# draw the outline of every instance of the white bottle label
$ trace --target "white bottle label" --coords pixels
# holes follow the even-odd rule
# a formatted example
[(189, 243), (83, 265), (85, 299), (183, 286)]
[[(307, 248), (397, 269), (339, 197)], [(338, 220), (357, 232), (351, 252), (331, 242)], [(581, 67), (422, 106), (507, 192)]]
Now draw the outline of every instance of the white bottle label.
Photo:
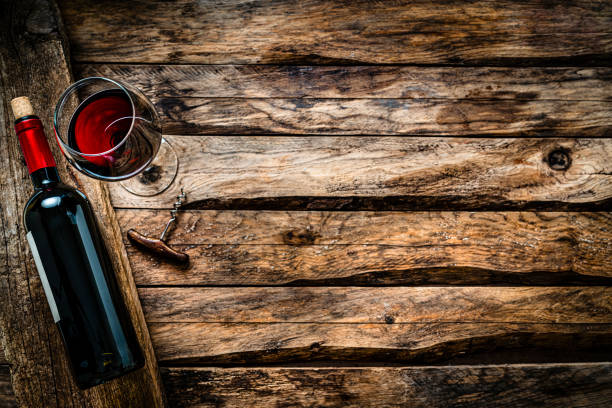
[(53, 316), (54, 320), (56, 323), (60, 321), (60, 319), (56, 303), (47, 278), (38, 250), (31, 231), (26, 235), (35, 263), (41, 282)]

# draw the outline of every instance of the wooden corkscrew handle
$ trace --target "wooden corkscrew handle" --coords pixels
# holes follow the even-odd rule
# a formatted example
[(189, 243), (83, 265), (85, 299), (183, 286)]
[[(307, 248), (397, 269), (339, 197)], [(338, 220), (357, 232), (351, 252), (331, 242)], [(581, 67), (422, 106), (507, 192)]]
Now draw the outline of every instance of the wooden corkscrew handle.
[(187, 264), (189, 261), (189, 256), (170, 247), (166, 243), (159, 239), (145, 236), (133, 229), (127, 231), (127, 236), (130, 241), (141, 248), (166, 259), (181, 264)]

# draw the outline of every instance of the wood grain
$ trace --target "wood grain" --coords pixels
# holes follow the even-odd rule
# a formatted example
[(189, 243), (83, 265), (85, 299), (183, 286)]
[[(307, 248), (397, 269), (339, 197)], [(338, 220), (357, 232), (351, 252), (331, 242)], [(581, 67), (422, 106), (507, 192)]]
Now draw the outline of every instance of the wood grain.
[(440, 361), (459, 355), (497, 351), (509, 348), (552, 348), (557, 351), (567, 349), (611, 352), (610, 343), (601, 336), (610, 329), (610, 288), (498, 288), (484, 287), (462, 288), (318, 288), (298, 287), (294, 288), (139, 288), (158, 357), (164, 364), (183, 363), (238, 363), (328, 360)]
[(155, 98), (156, 105), (161, 115), (165, 133), (190, 135), (209, 134), (225, 135), (278, 134), (315, 135), (396, 135), (466, 136), (477, 135), (493, 136), (610, 137), (612, 133), (611, 103), (598, 101), (456, 100), (374, 99), (295, 99), (179, 98)]
[[(483, 212), (375, 212), (188, 211), (179, 213), (178, 226), (169, 237), (169, 243), (186, 251), (192, 257), (189, 267), (179, 267), (160, 261), (133, 247), (128, 248), (136, 282), (140, 285), (270, 285), (303, 284), (311, 285), (382, 284), (483, 284), (487, 283), (552, 284), (591, 283), (610, 284), (612, 265), (612, 216), (608, 213)], [(168, 216), (166, 211), (138, 210), (117, 210), (118, 218), (123, 231), (133, 228), (149, 235), (158, 235)]]
[(597, 77), (610, 75), (606, 68), (578, 70), (520, 69), (377, 67), (159, 66), (90, 66), (86, 74), (118, 77), (143, 88), (154, 99), (163, 118), (165, 132), (171, 134), (324, 134), (440, 135), (573, 136), (609, 136), (611, 127), (610, 112), (612, 108), (610, 81), (599, 81)]
[[(180, 158), (179, 172), (173, 184), (164, 193), (151, 197), (137, 197), (116, 184), (109, 183), (113, 205), (122, 208), (170, 208), (183, 187), (192, 208), (230, 207), (249, 208), (263, 200), (265, 209), (317, 209), (317, 199), (324, 203), (319, 209), (374, 209), (434, 209), (458, 207), (464, 209), (577, 208), (593, 208), (592, 204), (609, 205), (612, 194), (612, 139), (513, 139), (366, 137), (335, 137), (313, 138), (291, 137), (185, 137), (167, 136)], [(567, 170), (553, 170), (547, 163), (550, 153), (560, 149), (568, 154), (571, 164)]]
[(139, 288), (139, 293), (148, 323), (346, 323), (377, 323), (381, 324), (402, 323), (502, 323), (612, 323), (612, 287), (480, 287), (390, 287), (382, 288), (344, 287), (338, 288), (318, 287), (206, 288)]
[(12, 387), (9, 367), (6, 365), (0, 365), (0, 408), (17, 408), (17, 405)]
[(442, 362), (458, 356), (512, 349), (529, 349), (554, 350), (558, 353), (601, 350), (610, 359), (612, 347), (612, 324), (474, 323), (455, 323), (451, 323), (357, 324), (327, 323), (150, 323), (149, 327), (158, 359), (162, 364), (252, 364), (327, 361), (392, 362)]
[(320, 64), (396, 63), (405, 64), (474, 64), (501, 65), (511, 63), (533, 64), (572, 63), (609, 64), (612, 42), (610, 34), (611, 8), (608, 2), (581, 0), (552, 4), (535, 0), (521, 2), (503, 1), (487, 1), (475, 3), (464, 1), (403, 1), (381, 4), (364, 1), (327, 2), (319, 0), (301, 1), (299, 7), (288, 1), (257, 1), (245, 3), (240, 0), (209, 2), (178, 1), (153, 3), (142, 1), (126, 3), (116, 2), (86, 2), (67, 0), (61, 2), (63, 15), (73, 44), (75, 61), (218, 64), (293, 64), (297, 63)]
[[(332, 361), (435, 362), (503, 350), (550, 350), (562, 354), (598, 351), (608, 359), (612, 354), (609, 287), (354, 287), (349, 284), (371, 285), (440, 283), (611, 284), (612, 222), (609, 212), (326, 212), (259, 211), (274, 209), (489, 209), (608, 210), (611, 203), (610, 139), (452, 139), (439, 136), (611, 137), (610, 70), (612, 8), (606, 3), (583, 1), (551, 5), (538, 1), (469, 3), (464, 1), (371, 3), (367, 2), (258, 2), (83, 3), (67, 0), (61, 6), (74, 46), (79, 75), (104, 75), (134, 83), (155, 101), (168, 134), (181, 158), (180, 174), (170, 190), (155, 198), (137, 198), (112, 185), (112, 194), (123, 231), (130, 227), (157, 236), (168, 216), (165, 211), (135, 209), (170, 207), (180, 186), (186, 189), (189, 203), (169, 241), (192, 256), (192, 265), (183, 268), (162, 263), (128, 246), (137, 283), (161, 286), (139, 288), (158, 358), (164, 364), (242, 364)], [(269, 405), (374, 406), (600, 406), (610, 401), (610, 363), (587, 364), (437, 367), (164, 369), (172, 406), (265, 406)], [(436, 138), (321, 137), (233, 137), (231, 135), (404, 135)], [(572, 157), (568, 170), (552, 170), (546, 158), (555, 149)], [(473, 68), (459, 65), (547, 65), (560, 63), (576, 66), (567, 68)], [(341, 287), (177, 287), (173, 285), (345, 285)], [(449, 64), (455, 67), (339, 66), (354, 64)], [(174, 65), (181, 64), (315, 64), (336, 66)]]
[(163, 368), (162, 373), (168, 392), (170, 404), (174, 407), (248, 407), (252, 406), (333, 407), (406, 407), (425, 408), (450, 406), (466, 408), (495, 407), (521, 408), (539, 406), (564, 408), (571, 407), (604, 407), (612, 400), (612, 365), (608, 363), (580, 363), (576, 364), (515, 365), (429, 367), (301, 368), (262, 367), (246, 368)]
[(123, 64), (76, 64), (74, 68), (76, 77), (101, 76), (121, 80), (134, 85), (151, 97), (230, 98), (364, 98), (429, 99), (459, 99), (480, 100), (499, 99), (503, 100), (612, 101), (612, 69), (603, 67), (538, 67), (532, 68), (470, 67), (356, 66), (280, 66), (258, 65), (145, 65)]
[[(160, 377), (119, 229), (106, 187), (101, 183), (70, 172), (52, 136), (50, 116), (59, 94), (72, 81), (66, 59), (65, 41), (58, 23), (55, 4), (49, 1), (23, 2), (4, 2), (1, 16), (0, 37), (4, 46), (0, 48), (0, 76), (2, 84), (0, 102), (0, 120), (5, 137), (0, 138), (1, 172), (0, 184), (3, 200), (0, 223), (2, 229), (0, 249), (0, 329), (6, 360), (10, 365), (16, 400), (22, 407), (56, 407), (73, 406), (106, 407), (140, 406), (163, 407), (163, 396)], [(107, 245), (124, 299), (146, 358), (146, 367), (103, 385), (83, 391), (76, 389), (60, 337), (51, 316), (36, 269), (27, 248), (24, 231), (20, 221), (22, 208), (33, 191), (14, 132), (6, 101), (21, 94), (30, 96), (36, 112), (41, 116), (63, 180), (87, 192), (96, 213), (103, 239)]]
[[(362, 211), (331, 212), (325, 211), (252, 211), (228, 210), (185, 210), (177, 212), (178, 224), (168, 236), (172, 244), (193, 245), (287, 245), (291, 246), (364, 244), (373, 245), (423, 246), (427, 243), (443, 242), (457, 246), (463, 243), (468, 246), (470, 239), (483, 240), (473, 245), (488, 246), (495, 240), (502, 245), (511, 246), (514, 242), (518, 246), (547, 249), (551, 252), (564, 252), (571, 249), (586, 252), (590, 246), (593, 252), (607, 249), (612, 239), (612, 215), (608, 212), (522, 212), (412, 211), (408, 212), (390, 211), (384, 212)], [(167, 220), (169, 210), (148, 210), (116, 209), (119, 225), (125, 230), (132, 225), (148, 235), (155, 235)], [(572, 246), (563, 246), (566, 241)]]

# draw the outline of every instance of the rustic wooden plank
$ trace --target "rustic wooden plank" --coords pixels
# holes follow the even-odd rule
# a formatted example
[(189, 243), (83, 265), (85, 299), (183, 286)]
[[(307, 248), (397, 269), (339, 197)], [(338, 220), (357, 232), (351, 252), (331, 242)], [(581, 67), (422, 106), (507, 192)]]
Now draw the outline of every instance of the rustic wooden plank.
[(168, 391), (169, 401), (173, 407), (247, 407), (251, 406), (334, 407), (406, 407), (424, 408), (450, 406), (467, 408), (486, 407), (506, 407), (515, 408), (539, 406), (566, 408), (571, 407), (604, 407), (612, 400), (612, 363), (578, 363), (574, 364), (518, 365), (401, 367), (348, 367), (296, 368), (265, 367), (243, 368), (162, 368), (162, 375)]
[(164, 119), (164, 132), (172, 134), (261, 134), (272, 133), (295, 134), (360, 134), (501, 135), (604, 136), (610, 134), (610, 120), (612, 81), (584, 79), (583, 75), (609, 75), (605, 68), (581, 70), (585, 72), (539, 69), (372, 67), (147, 66), (95, 66), (85, 74), (118, 77), (143, 88), (155, 99)]
[[(511, 246), (537, 248), (543, 252), (565, 252), (572, 249), (583, 252), (576, 256), (584, 259), (588, 251), (595, 252), (608, 250), (612, 236), (612, 215), (608, 212), (499, 212), (485, 211), (472, 212), (462, 211), (389, 211), (385, 212), (363, 211), (354, 212), (296, 211), (184, 210), (178, 213), (178, 225), (170, 234), (172, 244), (195, 245), (257, 245), (287, 245), (294, 246), (317, 245), (348, 245), (353, 244), (415, 246), (423, 246), (427, 243), (443, 242), (457, 246), (463, 243), (468, 246), (470, 240), (481, 240), (473, 245), (490, 247), (495, 240), (502, 246)], [(122, 229), (136, 228), (147, 235), (155, 235), (170, 215), (167, 210), (117, 209), (117, 218)], [(605, 261), (603, 257), (591, 262), (592, 267)]]
[(570, 323), (612, 323), (612, 305), (609, 300), (612, 292), (610, 287), (542, 287), (402, 287), (372, 288), (354, 287), (332, 288), (294, 287), (276, 288), (272, 287), (254, 288), (140, 288), (139, 293), (148, 323), (193, 323), (197, 322), (220, 323), (390, 323), (447, 322)]
[(499, 0), (474, 3), (466, 1), (403, 1), (381, 4), (364, 1), (327, 2), (319, 0), (301, 1), (299, 8), (291, 1), (257, 1), (245, 3), (240, 0), (209, 2), (174, 1), (151, 4), (143, 1), (126, 3), (61, 1), (63, 14), (74, 49), (74, 57), (77, 61), (118, 62), (233, 64), (248, 63), (345, 63), (472, 64), (543, 63), (577, 61), (583, 63), (608, 63), (612, 47), (610, 28), (612, 10), (608, 2), (581, 0), (554, 4), (533, 0), (519, 3)]
[(159, 359), (167, 363), (213, 361), (217, 363), (300, 361), (315, 359), (377, 359), (437, 361), (459, 355), (509, 348), (532, 347), (581, 350), (601, 349), (611, 351), (607, 339), (602, 344), (598, 330), (610, 330), (610, 323), (609, 288), (475, 288), (227, 288), (213, 289), (191, 288), (140, 288)]
[(149, 327), (159, 362), (166, 364), (249, 364), (324, 361), (341, 361), (442, 362), (457, 356), (511, 349), (533, 349), (555, 350), (559, 353), (600, 350), (610, 357), (612, 349), (612, 324), (567, 324), (505, 323), (414, 323), (398, 324), (288, 323), (150, 323)]
[[(71, 81), (61, 29), (58, 23), (56, 6), (52, 1), (16, 2), (4, 1), (1, 19), (0, 37), (4, 46), (0, 48), (0, 76), (2, 83), (0, 99), (0, 120), (4, 136), (0, 140), (1, 170), (0, 189), (2, 195), (0, 261), (0, 329), (6, 359), (10, 365), (16, 398), (21, 406), (36, 407), (85, 406), (94, 407), (150, 406), (157, 407), (164, 405), (160, 377), (119, 229), (105, 186), (99, 182), (70, 173), (52, 136), (50, 116), (59, 94)], [(30, 96), (35, 109), (43, 120), (62, 178), (69, 183), (76, 183), (82, 191), (86, 191), (97, 215), (103, 238), (107, 244), (124, 298), (146, 357), (146, 367), (106, 384), (83, 391), (78, 390), (72, 378), (61, 340), (50, 313), (40, 281), (27, 247), (20, 212), (33, 191), (14, 132), (7, 104), (10, 98), (23, 95)]]
[(0, 365), (0, 408), (16, 408), (17, 405), (12, 387), (9, 367), (6, 365)]
[[(593, 205), (609, 205), (612, 194), (612, 139), (512, 139), (369, 137), (334, 137), (314, 138), (292, 137), (189, 137), (167, 136), (180, 157), (179, 173), (173, 184), (164, 193), (151, 197), (139, 197), (129, 193), (117, 184), (109, 183), (113, 206), (124, 208), (170, 208), (182, 186), (187, 194), (188, 201), (199, 208), (252, 208), (262, 201), (261, 208), (305, 209), (440, 209), (458, 207), (462, 209), (493, 209), (548, 208), (556, 210), (567, 208), (593, 209)], [(567, 170), (552, 170), (547, 161), (552, 151), (566, 152), (572, 162)]]
[(498, 322), (517, 323), (612, 323), (612, 287), (481, 287), (393, 287), (379, 288), (349, 287), (335, 288), (323, 287), (201, 288), (140, 288), (139, 293), (148, 323), (194, 323), (198, 322), (217, 323), (433, 323), (471, 322), (492, 323)]
[[(140, 285), (271, 285), (300, 284), (316, 285), (333, 284), (473, 284), (496, 283), (543, 284), (610, 284), (612, 265), (612, 216), (608, 213), (480, 212), (351, 212), (211, 211), (182, 211), (178, 218), (179, 226), (170, 234), (169, 243), (186, 251), (192, 258), (189, 267), (179, 267), (158, 260), (134, 247), (127, 246), (136, 281)], [(169, 215), (167, 211), (135, 210), (117, 210), (118, 218), (123, 231), (132, 228), (151, 236), (158, 235)]]
[(325, 135), (400, 135), (465, 136), (474, 135), (497, 136), (533, 136), (572, 137), (576, 136), (607, 137), (612, 136), (611, 102), (587, 101), (476, 100), (401, 99), (351, 99), (257, 98), (253, 99), (233, 98), (154, 98), (154, 100), (162, 118), (165, 133), (190, 135), (207, 134), (237, 135), (268, 134)]
[[(525, 285), (610, 284), (610, 270), (595, 266), (582, 271), (581, 261), (562, 253), (555, 254), (561, 259), (550, 265), (536, 258), (536, 254), (525, 249), (517, 253), (500, 254), (501, 259), (497, 261), (493, 259), (496, 255), (495, 250), (470, 248), (457, 254), (453, 246), (440, 245), (423, 249), (399, 246), (376, 246), (364, 245), (291, 247), (263, 245), (222, 246), (210, 244), (206, 246), (174, 246), (190, 255), (191, 265), (183, 268), (170, 265), (131, 247), (128, 251), (134, 266), (135, 279), (139, 285), (198, 285), (211, 286), (234, 285), (376, 285), (399, 284), (419, 285), (432, 284), (512, 284)], [(528, 263), (533, 259), (537, 260), (535, 264)], [(546, 259), (552, 259), (555, 255), (551, 254)]]
[(76, 77), (101, 76), (121, 80), (136, 86), (148, 95), (159, 97), (205, 97), (226, 98), (236, 97), (257, 98), (402, 98), (425, 99), (464, 99), (559, 100), (568, 101), (573, 100), (610, 101), (612, 93), (612, 69), (603, 67), (546, 67), (542, 68), (464, 67), (364, 66), (280, 66), (258, 65), (150, 65), (116, 64), (76, 64), (74, 68)]

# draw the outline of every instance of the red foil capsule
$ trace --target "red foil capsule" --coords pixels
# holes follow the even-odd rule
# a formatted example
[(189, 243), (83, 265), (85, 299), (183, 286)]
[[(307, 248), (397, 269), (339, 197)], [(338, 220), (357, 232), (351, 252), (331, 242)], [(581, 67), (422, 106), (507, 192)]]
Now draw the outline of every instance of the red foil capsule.
[(18, 136), (22, 151), (30, 174), (39, 169), (47, 167), (56, 167), (56, 165), (47, 140), (45, 136), (43, 125), (39, 118), (33, 117), (15, 123), (15, 129)]

